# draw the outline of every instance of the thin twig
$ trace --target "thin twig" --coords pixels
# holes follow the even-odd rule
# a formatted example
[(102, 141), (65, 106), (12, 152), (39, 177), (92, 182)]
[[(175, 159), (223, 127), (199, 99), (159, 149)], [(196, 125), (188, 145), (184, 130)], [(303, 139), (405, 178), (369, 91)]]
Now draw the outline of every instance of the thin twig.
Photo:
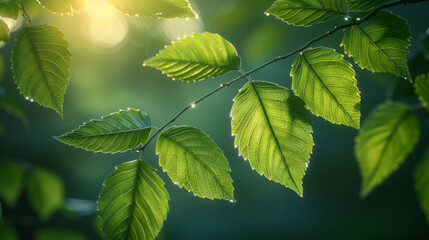
[(25, 9), (23, 0), (21, 0), (21, 3), (22, 13), (23, 11), (22, 15), (25, 20), (29, 23), (31, 22), (31, 19)]
[(208, 97), (212, 95), (222, 89), (228, 87), (232, 84), (242, 79), (247, 77), (256, 72), (278, 61), (283, 60), (303, 51), (308, 47), (314, 43), (326, 38), (340, 30), (349, 27), (361, 24), (377, 14), (380, 11), (384, 9), (403, 4), (412, 3), (425, 2), (429, 0), (401, 0), (392, 2), (381, 5), (371, 11), (364, 17), (360, 19), (352, 19), (350, 23), (340, 25), (335, 27), (328, 31), (324, 34), (311, 40), (305, 44), (301, 47), (285, 55), (277, 57), (242, 75), (226, 83), (222, 84), (217, 88), (213, 90), (199, 99), (193, 102), (184, 108), (174, 117), (159, 129), (142, 147), (136, 150), (142, 151), (146, 148), (151, 141), (163, 130), (168, 126), (174, 122), (185, 112)]

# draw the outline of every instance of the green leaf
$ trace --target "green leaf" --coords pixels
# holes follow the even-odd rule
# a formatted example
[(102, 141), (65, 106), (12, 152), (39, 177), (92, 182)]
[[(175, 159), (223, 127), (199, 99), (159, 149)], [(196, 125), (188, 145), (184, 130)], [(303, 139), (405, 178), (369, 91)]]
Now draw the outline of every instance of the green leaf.
[(42, 6), (55, 13), (63, 13), (72, 14), (76, 11), (78, 11), (85, 8), (86, 4), (85, 5), (85, 0), (60, 0), (62, 1), (54, 0), (38, 0), (38, 1)]
[(133, 16), (144, 17), (181, 18), (197, 18), (198, 16), (191, 7), (188, 0), (108, 0), (108, 2), (124, 13)]
[(7, 225), (0, 225), (0, 239), (5, 240), (19, 240), (18, 236), (16, 232), (11, 226)]
[(35, 211), (38, 215), (41, 220), (45, 221), (49, 219), (55, 212), (63, 206), (64, 198), (64, 186), (62, 180), (54, 173), (44, 168), (36, 167), (29, 176), (28, 181), (28, 196), (30, 204)]
[(22, 95), (31, 99), (43, 106), (53, 109), (62, 117), (63, 115), (63, 103), (64, 95), (66, 91), (70, 76), (71, 54), (68, 49), (68, 42), (63, 38), (64, 34), (56, 27), (49, 25), (36, 25), (23, 28), (17, 38), (17, 41), (13, 49), (12, 56), (12, 66), (14, 79)]
[(85, 240), (86, 238), (79, 234), (75, 232), (67, 230), (50, 228), (47, 228), (43, 229), (38, 229), (35, 235), (35, 240), (59, 240), (57, 239), (66, 240)]
[(21, 164), (14, 163), (4, 163), (0, 165), (0, 196), (8, 206), (13, 207), (15, 206), (18, 200), (23, 188), (23, 180), (24, 170)]
[(149, 116), (141, 110), (131, 109), (126, 110), (121, 110), (118, 112), (101, 118), (101, 120), (92, 120), (83, 124), (83, 125), (76, 129), (57, 138), (61, 142), (83, 149), (96, 152), (110, 153), (123, 152), (134, 148), (140, 144), (145, 144), (150, 135), (151, 129), (151, 124)]
[(425, 37), (422, 42), (423, 52), (424, 53), (425, 59), (429, 61), (429, 32), (427, 32)]
[(426, 215), (428, 224), (429, 224), (429, 150), (426, 152), (422, 161), (418, 166), (418, 167), (415, 173), (415, 188), (420, 205), (422, 209)]
[(424, 74), (417, 77), (416, 77), (414, 85), (415, 91), (423, 105), (424, 106), (429, 110), (429, 74), (424, 75)]
[(369, 10), (376, 7), (380, 5), (388, 2), (390, 0), (347, 0), (347, 6), (348, 10), (353, 11), (360, 11)]
[(2, 205), (0, 201), (0, 223), (3, 224), (2, 210)]
[(143, 66), (148, 66), (155, 67), (174, 80), (193, 81), (205, 79), (222, 75), (233, 70), (239, 70), (241, 65), (241, 60), (232, 44), (217, 34), (206, 32), (204, 33), (195, 33), (191, 36), (187, 36), (175, 42), (171, 45), (160, 51), (156, 56), (149, 59), (144, 62)]
[(273, 15), (285, 22), (291, 24), (298, 26), (308, 26), (317, 23), (322, 22), (326, 22), (337, 16), (346, 15), (346, 5), (344, 0), (277, 0), (265, 13), (268, 15)]
[(0, 43), (2, 43), (6, 44), (8, 42), (9, 36), (9, 28), (7, 24), (2, 20), (0, 18)]
[(363, 125), (355, 141), (355, 152), (359, 165), (363, 181), (361, 191), (361, 196), (365, 197), (377, 186), (383, 182), (386, 178), (394, 172), (405, 159), (409, 153), (413, 150), (417, 142), (420, 132), (418, 120), (413, 111), (407, 105), (400, 103), (385, 103), (377, 108)]
[(21, 9), (21, 5), (19, 0), (13, 0), (9, 1), (4, 1), (0, 3), (0, 16), (3, 17), (17, 19), (20, 13)]
[(409, 50), (410, 40), (410, 28), (405, 19), (386, 11), (381, 11), (374, 17), (359, 25), (355, 25), (346, 29), (341, 44), (344, 48), (345, 53), (352, 57), (359, 66), (373, 72), (384, 72), (407, 78), (412, 80), (406, 63)]
[(181, 187), (184, 186), (187, 190), (192, 192), (199, 197), (213, 199), (222, 199), (234, 201), (233, 193), (234, 189), (229, 172), (231, 171), (228, 161), (221, 150), (213, 140), (202, 131), (192, 127), (173, 127), (160, 134), (155, 151), (160, 155), (159, 162), (165, 172), (166, 171), (173, 182)]
[(17, 118), (21, 120), (21, 121), (24, 126), (28, 126), (28, 120), (24, 111), (17, 101), (11, 96), (9, 95), (4, 95), (0, 94), (0, 108), (13, 115)]
[(163, 181), (156, 173), (154, 169), (142, 161), (137, 159), (137, 161), (127, 162), (116, 167), (116, 170), (107, 177), (104, 182), (104, 187), (101, 191), (98, 202), (98, 209), (101, 220), (103, 235), (105, 240), (154, 239), (160, 231), (166, 218), (169, 209), (168, 202), (170, 198)]
[(317, 116), (319, 115), (334, 124), (341, 124), (359, 129), (360, 125), (360, 98), (359, 91), (355, 77), (355, 73), (350, 63), (343, 59), (342, 55), (329, 48), (317, 48), (315, 49), (309, 49), (301, 53), (297, 58), (292, 66), (291, 75), (293, 78), (292, 87), (295, 91), (297, 95), (303, 98), (311, 112)]
[(299, 98), (291, 95), (291, 92), (287, 89), (271, 83), (265, 82), (252, 81), (247, 83), (240, 91), (234, 100), (235, 102), (231, 110), (232, 122), (232, 134), (235, 135), (235, 146), (239, 148), (239, 153), (245, 160), (248, 159), (252, 168), (269, 179), (279, 183), (293, 190), (301, 196), (303, 195), (302, 180), (307, 167), (314, 143), (311, 135), (312, 129), (310, 125), (311, 121), (311, 117), (305, 107), (305, 103)]

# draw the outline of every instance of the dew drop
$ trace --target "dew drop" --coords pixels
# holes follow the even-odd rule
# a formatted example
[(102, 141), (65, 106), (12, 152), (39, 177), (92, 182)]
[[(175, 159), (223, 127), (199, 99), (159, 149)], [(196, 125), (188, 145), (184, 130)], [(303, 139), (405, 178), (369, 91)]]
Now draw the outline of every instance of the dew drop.
[(358, 18), (355, 20), (359, 21), (362, 19)]
[(347, 17), (345, 17), (345, 21), (348, 21), (350, 19)]
[(29, 97), (24, 98), (27, 100), (29, 100)]
[(405, 80), (407, 80), (407, 77), (404, 77)]
[(268, 13), (264, 14), (267, 16), (270, 16), (270, 14)]
[(188, 21), (189, 21), (189, 17), (186, 17), (185, 20)]
[(32, 102), (34, 102), (34, 100), (32, 99), (29, 100)]
[(191, 105), (191, 108), (195, 108), (196, 106), (195, 102), (194, 104), (193, 102)]
[(229, 199), (230, 204), (231, 203), (233, 203), (235, 202), (231, 199)]

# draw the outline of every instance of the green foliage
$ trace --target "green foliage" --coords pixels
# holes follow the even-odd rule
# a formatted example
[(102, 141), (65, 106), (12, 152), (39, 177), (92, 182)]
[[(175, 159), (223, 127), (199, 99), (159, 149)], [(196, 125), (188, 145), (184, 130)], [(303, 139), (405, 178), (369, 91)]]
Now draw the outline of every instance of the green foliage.
[(20, 119), (24, 126), (28, 126), (28, 120), (26, 115), (22, 108), (19, 104), (14, 98), (9, 95), (2, 95), (0, 92), (0, 108), (11, 114), (17, 118)]
[(16, 19), (17, 19), (21, 10), (20, 0), (12, 0), (10, 1), (6, 1), (0, 2), (0, 16), (5, 17)]
[(318, 48), (314, 49), (309, 49), (301, 53), (294, 62), (291, 72), (293, 78), (292, 87), (295, 91), (297, 95), (303, 98), (311, 112), (317, 116), (319, 115), (332, 123), (345, 125), (356, 128), (360, 128), (360, 97), (354, 70), (352, 68), (351, 64), (344, 60), (342, 55), (329, 48)]
[(54, 0), (38, 0), (39, 3), (51, 11), (57, 13), (64, 13), (73, 14), (74, 11), (78, 11), (85, 8), (86, 4), (85, 5), (85, 0), (60, 0), (62, 1)]
[(138, 160), (118, 165), (115, 171), (109, 175), (104, 182), (104, 187), (100, 193), (98, 204), (98, 209), (101, 220), (103, 235), (105, 240), (123, 240), (154, 239), (158, 234), (167, 216), (169, 196), (167, 191), (164, 187), (164, 183), (160, 177), (156, 174), (154, 169), (142, 161)]
[(159, 162), (162, 167), (168, 174), (173, 182), (181, 187), (183, 186), (189, 191), (200, 197), (212, 199), (216, 198), (234, 201), (232, 180), (229, 174), (231, 170), (228, 161), (222, 151), (210, 137), (200, 130), (192, 127), (172, 127), (160, 135), (156, 147), (156, 152), (160, 155)]
[(0, 201), (0, 223), (3, 224), (3, 220), (2, 211), (2, 205)]
[(106, 0), (111, 4), (124, 13), (133, 16), (145, 17), (180, 18), (197, 18), (198, 16), (191, 7), (188, 0)]
[(28, 196), (30, 204), (38, 215), (41, 220), (45, 221), (49, 219), (53, 214), (56, 211), (63, 206), (64, 198), (64, 188), (62, 180), (54, 173), (44, 168), (36, 167), (31, 173), (28, 179)]
[(5, 240), (19, 240), (16, 232), (13, 228), (8, 225), (0, 225), (0, 239)]
[(427, 218), (428, 225), (429, 223), (429, 149), (424, 156), (423, 160), (422, 161), (419, 165), (415, 173), (415, 189), (417, 193), (418, 199), (420, 203), (422, 209), (425, 213)]
[(9, 28), (7, 24), (2, 20), (0, 18), (0, 43), (2, 43), (6, 44), (8, 42), (9, 36)]
[(15, 206), (18, 200), (23, 188), (23, 178), (24, 172), (23, 167), (19, 164), (10, 162), (12, 163), (4, 163), (0, 165), (0, 196), (8, 206), (13, 207)]
[(425, 37), (422, 42), (423, 51), (425, 58), (425, 59), (429, 61), (429, 32), (427, 32)]
[(415, 91), (421, 101), (425, 107), (429, 110), (429, 74), (424, 75), (424, 74), (417, 77), (416, 77), (414, 85)]
[(193, 81), (205, 79), (212, 77), (216, 77), (231, 71), (240, 69), (241, 60), (232, 44), (217, 34), (205, 32), (206, 33), (195, 33), (191, 36), (187, 36), (172, 43), (173, 44), (160, 51), (156, 56), (145, 61), (143, 65), (154, 67), (162, 71), (166, 75), (175, 79), (186, 81)]
[(412, 80), (406, 63), (410, 42), (410, 29), (406, 20), (390, 12), (382, 11), (378, 14), (362, 24), (352, 26), (346, 29), (341, 44), (344, 48), (345, 53), (352, 57), (359, 66), (373, 72), (382, 72), (391, 73), (395, 75), (405, 77)]
[(79, 234), (72, 231), (60, 229), (45, 228), (47, 229), (41, 229), (36, 232), (34, 240), (59, 240), (57, 239), (64, 240), (85, 240), (85, 238)]
[(126, 110), (121, 110), (118, 112), (101, 118), (101, 120), (92, 120), (83, 124), (83, 125), (76, 129), (57, 138), (61, 142), (77, 147), (96, 152), (100, 151), (106, 153), (110, 153), (123, 152), (134, 148), (140, 144), (143, 144), (147, 141), (151, 131), (151, 124), (149, 116), (141, 110), (131, 109)]
[(12, 53), (12, 64), (14, 79), (22, 95), (35, 101), (41, 105), (55, 110), (62, 118), (63, 114), (63, 100), (69, 81), (70, 75), (71, 55), (68, 49), (68, 42), (63, 38), (64, 34), (56, 27), (47, 24), (43, 25), (36, 25), (23, 28), (18, 37)]
[(347, 6), (348, 10), (353, 11), (358, 11), (369, 10), (380, 5), (385, 3), (389, 1), (390, 0), (347, 0)]
[(269, 179), (279, 183), (293, 190), (301, 196), (303, 195), (302, 182), (314, 143), (311, 135), (312, 129), (310, 125), (311, 118), (304, 106), (304, 102), (297, 97), (291, 95), (290, 90), (271, 83), (253, 81), (247, 83), (240, 91), (234, 99), (235, 102), (231, 110), (232, 122), (232, 134), (236, 135), (234, 145), (239, 148), (239, 153), (244, 159), (248, 159), (252, 168)]
[(308, 26), (317, 23), (322, 22), (326, 22), (337, 16), (346, 15), (346, 4), (344, 0), (276, 0), (272, 6), (266, 11), (266, 15), (267, 14), (273, 15), (285, 22), (291, 24), (298, 26)]
[(414, 113), (407, 105), (400, 103), (385, 103), (378, 107), (375, 111), (362, 126), (356, 139), (355, 152), (359, 165), (363, 181), (361, 191), (361, 196), (365, 197), (379, 184), (396, 170), (414, 148), (420, 134), (420, 130), (418, 120)]

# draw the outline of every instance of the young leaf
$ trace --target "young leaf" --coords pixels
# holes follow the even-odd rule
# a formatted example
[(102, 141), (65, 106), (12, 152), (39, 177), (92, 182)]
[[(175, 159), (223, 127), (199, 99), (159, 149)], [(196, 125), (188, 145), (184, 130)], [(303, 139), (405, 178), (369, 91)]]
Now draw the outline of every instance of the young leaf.
[(23, 188), (23, 176), (24, 172), (23, 168), (20, 164), (14, 163), (4, 163), (0, 165), (0, 196), (9, 207), (14, 207), (18, 200)]
[(303, 195), (302, 182), (314, 143), (311, 135), (312, 129), (310, 125), (311, 121), (311, 117), (305, 107), (305, 103), (299, 98), (291, 95), (290, 90), (271, 83), (265, 82), (252, 81), (247, 83), (240, 91), (234, 100), (235, 102), (231, 110), (232, 122), (232, 134), (235, 135), (235, 146), (238, 147), (240, 155), (249, 160), (251, 167), (255, 169), (258, 173), (263, 174), (269, 179), (279, 183), (293, 190), (301, 196)]
[(85, 0), (60, 0), (62, 1), (54, 0), (38, 0), (39, 3), (44, 7), (55, 13), (63, 13), (72, 14), (76, 11), (78, 11), (85, 8), (86, 4), (85, 5)]
[(425, 75), (424, 74), (417, 77), (416, 77), (414, 85), (415, 91), (423, 105), (429, 110), (429, 74)]
[(264, 13), (271, 15), (273, 15), (287, 23), (292, 24), (298, 26), (308, 26), (317, 23), (322, 22), (326, 22), (337, 16), (346, 15), (346, 5), (344, 0), (278, 0)]
[(360, 99), (359, 90), (356, 85), (355, 73), (350, 63), (343, 59), (342, 55), (329, 48), (317, 48), (315, 49), (309, 49), (301, 53), (294, 62), (291, 72), (293, 78), (292, 87), (295, 91), (297, 95), (303, 98), (311, 112), (317, 116), (319, 115), (334, 124), (341, 124), (356, 128), (360, 128)]
[(361, 24), (352, 26), (346, 29), (341, 44), (344, 48), (345, 53), (352, 57), (359, 66), (373, 72), (384, 72), (407, 78), (412, 80), (406, 63), (410, 42), (410, 28), (406, 20), (390, 12), (384, 11), (380, 11), (376, 16)]
[(361, 196), (365, 197), (378, 185), (385, 179), (394, 172), (414, 148), (420, 133), (418, 120), (413, 111), (407, 105), (400, 103), (385, 103), (378, 107), (372, 114), (364, 124), (360, 130), (355, 142), (355, 152), (359, 165), (363, 181), (361, 191)]
[(416, 171), (415, 176), (415, 188), (420, 205), (422, 209), (426, 215), (428, 223), (429, 223), (429, 149), (424, 156), (423, 160), (422, 161), (419, 165)]
[(197, 18), (198, 16), (191, 7), (188, 0), (108, 0), (108, 2), (124, 13), (133, 16), (144, 17), (181, 18)]
[(33, 170), (28, 179), (28, 196), (30, 204), (35, 211), (38, 215), (41, 220), (45, 221), (49, 219), (53, 214), (56, 211), (62, 207), (64, 200), (64, 186), (62, 180), (54, 173), (48, 170), (43, 168), (38, 167)]
[(21, 121), (24, 126), (28, 126), (28, 120), (24, 111), (17, 101), (12, 97), (9, 95), (4, 95), (0, 94), (0, 108), (12, 115), (21, 120)]
[(64, 240), (83, 240), (87, 239), (85, 238), (81, 235), (75, 232), (68, 230), (49, 228), (47, 228), (43, 229), (38, 229), (35, 235), (35, 240), (59, 240), (57, 239)]
[(217, 34), (207, 32), (203, 33), (195, 33), (191, 36), (187, 36), (175, 42), (171, 45), (160, 51), (156, 56), (149, 59), (144, 62), (143, 66), (148, 66), (155, 67), (160, 70), (166, 75), (175, 79), (186, 81), (195, 81), (205, 79), (222, 75), (233, 70), (239, 70), (241, 65), (241, 60), (232, 44)]
[(63, 103), (64, 95), (66, 91), (70, 76), (71, 54), (68, 49), (68, 43), (64, 38), (64, 34), (56, 27), (49, 25), (36, 25), (23, 28), (17, 38), (12, 54), (12, 66), (14, 79), (22, 95), (32, 99), (41, 105), (55, 110), (62, 118), (63, 114)]
[(21, 10), (21, 5), (19, 0), (12, 0), (10, 1), (4, 1), (0, 2), (0, 16), (3, 17), (17, 19)]
[(360, 11), (369, 10), (376, 7), (380, 5), (388, 2), (390, 0), (347, 0), (347, 6), (348, 10), (353, 11)]
[(183, 186), (189, 191), (200, 197), (206, 197), (210, 199), (223, 199), (233, 201), (234, 199), (233, 193), (234, 189), (229, 172), (231, 171), (228, 161), (221, 150), (212, 139), (200, 130), (192, 127), (172, 127), (160, 135), (156, 147), (156, 152), (160, 155), (159, 162), (165, 172), (166, 171), (173, 182), (181, 187)]
[(101, 221), (103, 235), (105, 240), (118, 240), (145, 239), (150, 240), (155, 238), (160, 231), (167, 216), (169, 196), (162, 179), (156, 174), (154, 169), (142, 161), (138, 160), (118, 165), (115, 171), (110, 174), (104, 181), (104, 188), (101, 190), (98, 202), (98, 209)]
[(9, 28), (7, 24), (2, 20), (0, 18), (0, 43), (6, 44), (8, 42), (9, 36)]
[(145, 144), (151, 132), (151, 125), (149, 116), (141, 110), (131, 109), (126, 110), (121, 110), (118, 112), (101, 118), (101, 120), (92, 120), (83, 124), (79, 128), (56, 138), (60, 141), (66, 144), (70, 145), (90, 151), (108, 153), (123, 152), (134, 148), (140, 144)]

